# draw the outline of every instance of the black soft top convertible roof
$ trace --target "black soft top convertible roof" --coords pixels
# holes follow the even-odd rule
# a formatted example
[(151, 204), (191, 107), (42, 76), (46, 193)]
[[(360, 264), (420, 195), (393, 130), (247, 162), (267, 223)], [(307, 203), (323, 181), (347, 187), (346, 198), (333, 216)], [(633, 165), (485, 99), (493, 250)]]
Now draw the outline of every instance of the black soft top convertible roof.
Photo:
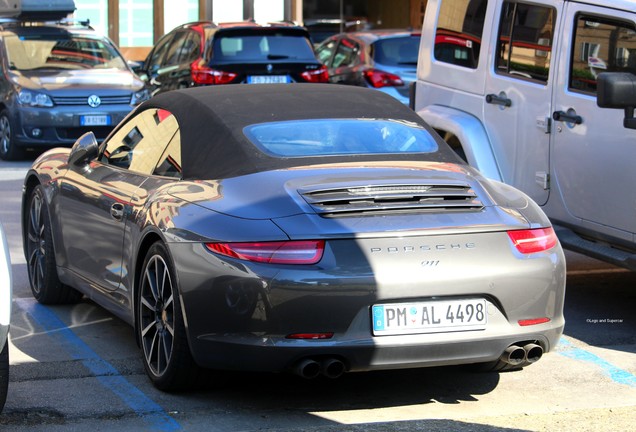
[(170, 111), (175, 117), (180, 127), (183, 178), (188, 180), (203, 179), (221, 179), (263, 171), (320, 163), (377, 161), (388, 160), (419, 160), (424, 161), (459, 162), (453, 152), (439, 139), (440, 150), (434, 153), (418, 154), (365, 154), (311, 157), (278, 158), (264, 154), (243, 135), (243, 128), (250, 125), (269, 122), (310, 119), (340, 119), (353, 118), (406, 120), (421, 125), (435, 135), (431, 128), (412, 110), (390, 96), (378, 91), (358, 87), (324, 84), (261, 84), (255, 85), (234, 85), (199, 87), (162, 93), (141, 105), (138, 109), (158, 108)]

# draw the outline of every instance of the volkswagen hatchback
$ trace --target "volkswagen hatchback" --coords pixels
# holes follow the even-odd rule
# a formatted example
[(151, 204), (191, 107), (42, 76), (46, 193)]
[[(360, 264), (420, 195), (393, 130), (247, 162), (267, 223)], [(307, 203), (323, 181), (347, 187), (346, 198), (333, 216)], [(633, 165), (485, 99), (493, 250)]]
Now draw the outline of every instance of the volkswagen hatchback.
[(140, 102), (150, 97), (143, 81), (137, 77), (112, 42), (86, 26), (36, 23), (19, 21), (3, 24), (3, 29), (0, 33), (0, 63), (4, 73), (0, 74), (0, 159), (11, 160), (20, 158), (26, 149), (70, 146), (87, 131), (92, 131), (100, 141)]

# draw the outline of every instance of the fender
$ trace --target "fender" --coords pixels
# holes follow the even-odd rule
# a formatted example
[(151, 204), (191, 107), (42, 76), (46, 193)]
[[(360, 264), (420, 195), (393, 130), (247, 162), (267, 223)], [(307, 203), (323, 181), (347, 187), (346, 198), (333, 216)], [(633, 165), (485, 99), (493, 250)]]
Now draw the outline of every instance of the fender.
[(468, 113), (452, 108), (439, 105), (430, 105), (416, 112), (434, 129), (446, 131), (452, 133), (459, 139), (469, 164), (479, 170), (484, 176), (497, 181), (503, 182), (501, 174), (486, 131), (479, 119)]

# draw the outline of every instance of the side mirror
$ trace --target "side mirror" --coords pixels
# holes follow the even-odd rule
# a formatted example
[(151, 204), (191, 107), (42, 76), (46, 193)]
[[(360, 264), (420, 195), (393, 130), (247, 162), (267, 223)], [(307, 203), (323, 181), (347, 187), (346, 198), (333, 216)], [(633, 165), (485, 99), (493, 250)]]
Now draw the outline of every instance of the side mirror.
[(636, 75), (624, 72), (605, 72), (599, 74), (597, 78), (597, 105), (602, 108), (624, 109), (625, 113), (624, 124), (624, 128), (636, 129), (636, 120), (634, 113), (636, 106)]
[(80, 137), (74, 144), (71, 149), (68, 159), (68, 164), (77, 167), (82, 167), (86, 165), (97, 157), (99, 150), (99, 146), (93, 132), (87, 132)]

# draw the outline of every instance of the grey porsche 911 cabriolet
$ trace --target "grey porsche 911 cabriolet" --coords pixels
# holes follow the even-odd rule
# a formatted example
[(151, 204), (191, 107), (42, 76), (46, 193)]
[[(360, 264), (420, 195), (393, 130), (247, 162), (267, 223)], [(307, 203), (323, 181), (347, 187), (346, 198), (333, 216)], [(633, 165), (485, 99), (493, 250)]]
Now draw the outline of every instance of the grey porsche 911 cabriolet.
[(37, 158), (25, 179), (23, 203), (23, 235), (32, 293), (43, 304), (76, 303), (84, 294), (133, 326), (148, 376), (157, 388), (168, 390), (186, 388), (197, 382), (201, 370), (290, 371), (307, 378), (323, 375), (334, 378), (346, 372), (476, 363), (497, 370), (525, 367), (555, 347), (564, 328), (565, 258), (551, 224), (537, 204), (516, 189), (488, 179), (462, 161), (416, 113), (388, 95), (367, 89), (332, 85), (293, 84), (207, 87), (166, 92), (138, 106), (100, 146), (89, 132), (70, 149), (54, 149)]

